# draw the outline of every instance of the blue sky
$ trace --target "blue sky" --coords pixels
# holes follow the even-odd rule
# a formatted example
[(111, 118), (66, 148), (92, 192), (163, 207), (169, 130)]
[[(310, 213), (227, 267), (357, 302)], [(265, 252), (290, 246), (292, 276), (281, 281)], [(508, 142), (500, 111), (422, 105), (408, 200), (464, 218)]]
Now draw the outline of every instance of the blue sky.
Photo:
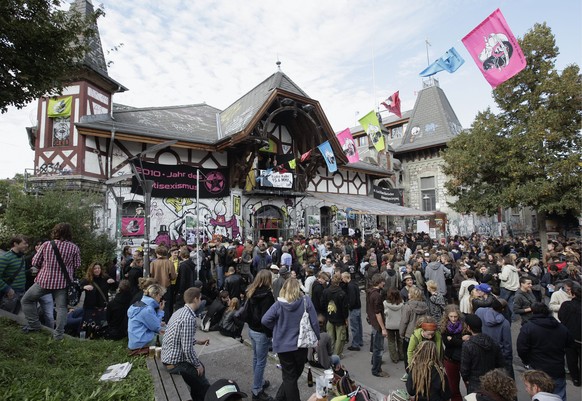
[[(453, 45), (467, 62), (455, 73), (440, 72), (436, 76), (464, 128), (469, 128), (477, 112), (494, 106), (489, 85), (482, 76), (461, 42), (462, 37), (499, 7), (515, 35), (521, 37), (537, 22), (547, 22), (555, 36), (560, 51), (557, 68), (582, 61), (582, 2), (578, 0), (543, 1), (539, 0), (488, 1), (484, 0), (417, 0), (413, 1), (379, 0), (360, 1), (336, 0), (277, 2), (262, 0), (208, 2), (172, 0), (157, 2), (143, 0), (128, 2), (104, 0), (94, 5), (103, 4), (106, 16), (98, 22), (104, 51), (123, 43), (119, 50), (106, 55), (106, 60), (114, 62), (108, 70), (111, 77), (129, 88), (128, 92), (114, 96), (115, 102), (138, 107), (206, 103), (222, 110), (275, 71), (277, 58), (282, 62), (281, 69), (311, 97), (319, 101), (334, 129), (338, 131), (355, 124), (358, 115), (363, 116), (394, 91), (399, 90), (403, 110), (412, 109), (418, 91), (422, 89), (422, 80), (417, 74), (427, 66), (425, 39), (430, 42), (429, 56), (431, 63)], [(5, 178), (33, 167), (33, 153), (28, 146), (25, 127), (36, 124), (36, 103), (21, 110), (11, 109), (0, 117), (0, 178)]]

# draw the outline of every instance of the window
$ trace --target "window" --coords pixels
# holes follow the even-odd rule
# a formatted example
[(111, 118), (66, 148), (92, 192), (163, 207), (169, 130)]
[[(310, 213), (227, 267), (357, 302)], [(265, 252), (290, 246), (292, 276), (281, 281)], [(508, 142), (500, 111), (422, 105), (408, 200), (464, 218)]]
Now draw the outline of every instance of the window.
[(366, 135), (362, 135), (364, 136), (359, 137), (359, 146), (367, 146), (368, 144), (368, 136)]
[(435, 176), (421, 178), (421, 203), (423, 211), (432, 211), (436, 210), (436, 205)]

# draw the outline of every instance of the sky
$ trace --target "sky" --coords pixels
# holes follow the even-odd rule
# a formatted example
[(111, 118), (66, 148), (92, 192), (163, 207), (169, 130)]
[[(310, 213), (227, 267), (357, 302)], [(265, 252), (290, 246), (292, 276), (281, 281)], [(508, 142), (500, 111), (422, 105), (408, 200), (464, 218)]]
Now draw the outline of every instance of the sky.
[[(312, 98), (319, 101), (335, 132), (357, 125), (357, 120), (399, 89), (403, 112), (413, 108), (417, 93), (423, 88), (423, 80), (417, 74), (427, 66), (427, 47), (430, 63), (454, 46), (465, 60), (465, 64), (453, 74), (442, 72), (435, 75), (464, 128), (470, 128), (477, 113), (490, 107), (495, 111), (491, 87), (483, 77), (460, 40), (496, 9), (500, 8), (515, 36), (520, 38), (537, 23), (546, 22), (553, 32), (560, 51), (556, 65), (559, 70), (572, 63), (580, 64), (582, 60), (582, 2), (578, 0), (549, 1), (545, 0), (371, 0), (359, 1), (337, 0), (297, 0), (285, 2), (262, 0), (231, 1), (139, 0), (129, 2), (113, 0), (92, 1), (95, 7), (102, 5), (106, 14), (98, 23), (110, 77), (128, 88), (127, 92), (114, 95), (114, 102), (137, 107), (164, 106), (205, 103), (223, 110), (276, 71), (279, 59), (281, 70)], [(0, 179), (12, 177), (34, 167), (34, 153), (30, 148), (25, 128), (36, 125), (37, 103), (20, 110), (12, 108), (0, 116)]]

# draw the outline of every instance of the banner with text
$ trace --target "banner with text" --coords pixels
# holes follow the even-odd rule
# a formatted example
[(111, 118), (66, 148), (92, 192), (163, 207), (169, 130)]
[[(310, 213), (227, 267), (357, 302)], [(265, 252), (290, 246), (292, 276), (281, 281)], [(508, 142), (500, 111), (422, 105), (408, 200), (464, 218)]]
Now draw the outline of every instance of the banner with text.
[(382, 200), (390, 203), (399, 205), (403, 207), (403, 190), (399, 189), (385, 188), (377, 186), (373, 186), (373, 194), (374, 198)]
[[(137, 172), (147, 180), (153, 180), (152, 196), (159, 198), (179, 197), (196, 198), (196, 180), (197, 168), (191, 166), (179, 165), (166, 165), (144, 162), (134, 162)], [(200, 183), (199, 194), (200, 198), (217, 198), (230, 195), (230, 190), (227, 167), (217, 169), (199, 169), (200, 173)], [(135, 175), (132, 180), (132, 193), (143, 194), (143, 190), (140, 186)]]
[(286, 188), (291, 189), (293, 186), (293, 173), (278, 173), (271, 169), (267, 170), (260, 170), (260, 174), (257, 180), (261, 187)]

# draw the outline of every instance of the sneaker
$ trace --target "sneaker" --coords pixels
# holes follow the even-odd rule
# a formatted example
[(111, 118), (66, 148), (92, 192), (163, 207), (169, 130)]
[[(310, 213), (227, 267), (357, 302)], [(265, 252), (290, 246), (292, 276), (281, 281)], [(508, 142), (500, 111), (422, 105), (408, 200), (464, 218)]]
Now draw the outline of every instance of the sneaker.
[(267, 389), (270, 385), (270, 381), (268, 380), (264, 380), (263, 387), (262, 385), (262, 390), (263, 390)]
[(42, 329), (34, 329), (29, 326), (23, 326), (21, 330), (22, 330), (22, 332), (26, 334), (36, 332), (38, 332)]
[(373, 374), (373, 376), (380, 377), (387, 377), (391, 376), (387, 373), (388, 372), (382, 371), (378, 372), (377, 374)]
[(274, 399), (263, 391), (262, 391), (257, 395), (252, 394), (252, 401), (274, 401)]
[(351, 346), (350, 345), (347, 349), (351, 351), (360, 351), (360, 347)]
[(406, 372), (401, 378), (400, 380), (404, 382), (406, 382), (408, 378), (408, 374)]

